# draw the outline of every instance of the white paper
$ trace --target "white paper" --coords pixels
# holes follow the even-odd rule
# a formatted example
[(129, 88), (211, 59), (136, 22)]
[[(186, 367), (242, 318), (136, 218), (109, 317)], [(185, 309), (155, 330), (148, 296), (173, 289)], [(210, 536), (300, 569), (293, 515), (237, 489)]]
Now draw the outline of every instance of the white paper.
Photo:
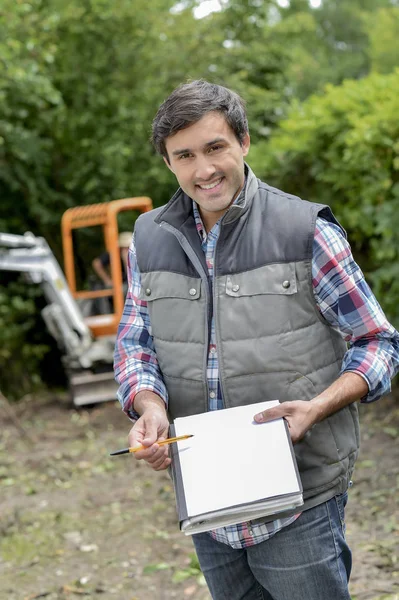
[(298, 480), (283, 420), (279, 419), (268, 423), (259, 424), (254, 422), (253, 417), (256, 413), (279, 404), (277, 400), (218, 411), (214, 411), (176, 419), (174, 423), (176, 435), (194, 434), (194, 437), (178, 443), (178, 448), (188, 516), (194, 516), (261, 499), (300, 491)]

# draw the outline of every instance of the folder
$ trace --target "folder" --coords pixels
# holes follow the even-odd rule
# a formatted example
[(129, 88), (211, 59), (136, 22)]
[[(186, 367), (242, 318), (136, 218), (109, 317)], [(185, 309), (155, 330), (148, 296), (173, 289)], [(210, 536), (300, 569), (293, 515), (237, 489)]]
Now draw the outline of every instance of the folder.
[(264, 517), (266, 522), (272, 520), (274, 514), (294, 510), (303, 504), (302, 486), (287, 424), (282, 418), (266, 423), (258, 424), (252, 419), (255, 414), (278, 404), (278, 400), (208, 412), (176, 419), (171, 426), (171, 435), (193, 434), (191, 438), (172, 445), (171, 449), (173, 481), (180, 529), (187, 535), (198, 533), (247, 521), (259, 520)]

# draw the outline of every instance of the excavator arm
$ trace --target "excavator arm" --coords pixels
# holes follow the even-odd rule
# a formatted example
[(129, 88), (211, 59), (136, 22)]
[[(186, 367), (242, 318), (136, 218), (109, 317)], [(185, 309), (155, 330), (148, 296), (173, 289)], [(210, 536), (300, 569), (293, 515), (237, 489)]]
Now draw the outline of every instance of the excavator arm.
[(84, 358), (86, 352), (92, 344), (92, 337), (89, 329), (85, 323), (80, 309), (70, 292), (62, 271), (46, 240), (29, 232), (24, 235), (19, 235), (0, 233), (0, 270), (6, 270), (24, 273), (28, 281), (40, 285), (48, 304), (43, 311), (43, 317), (50, 332), (55, 338), (62, 351), (66, 353), (72, 360), (82, 360), (87, 363)]
[[(94, 339), (78, 305), (71, 293), (59, 264), (45, 239), (28, 232), (23, 235), (0, 233), (0, 269), (22, 273), (30, 283), (39, 284), (43, 291), (47, 304), (41, 312), (48, 330), (55, 339), (63, 354), (63, 361), (68, 379), (72, 398), (75, 405), (89, 404), (114, 399), (116, 395), (116, 386), (112, 371), (112, 362), (114, 343), (114, 336), (105, 336), (100, 339)], [(97, 371), (98, 364), (106, 367)]]
[[(120, 250), (118, 246), (118, 213), (129, 211), (146, 212), (152, 209), (151, 199), (147, 197), (136, 197), (71, 208), (64, 213), (61, 223), (65, 270), (65, 276), (59, 264), (45, 239), (28, 232), (23, 235), (0, 233), (0, 270), (21, 272), (30, 282), (41, 285), (47, 304), (41, 313), (50, 333), (56, 340), (62, 352), (62, 358), (74, 404), (78, 405), (89, 404), (115, 399), (117, 387), (113, 375), (113, 355), (116, 334), (124, 303), (120, 262)], [(98, 226), (103, 228), (105, 247), (109, 254), (113, 286), (111, 290), (76, 290), (75, 266), (72, 234), (75, 229)], [(83, 315), (83, 304), (102, 297), (112, 297), (113, 309), (112, 314)]]

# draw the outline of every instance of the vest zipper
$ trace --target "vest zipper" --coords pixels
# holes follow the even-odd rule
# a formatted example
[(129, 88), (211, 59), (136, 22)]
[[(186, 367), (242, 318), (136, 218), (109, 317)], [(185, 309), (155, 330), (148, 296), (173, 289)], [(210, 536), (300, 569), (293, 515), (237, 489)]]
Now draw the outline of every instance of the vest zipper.
[(219, 331), (217, 325), (217, 309), (216, 303), (217, 299), (215, 290), (216, 288), (215, 284), (216, 264), (216, 258), (217, 248), (219, 240), (222, 230), (222, 223), (220, 226), (219, 235), (215, 243), (214, 256), (213, 274), (212, 289), (213, 309), (213, 313), (215, 326), (215, 334), (217, 351), (218, 359), (219, 383), (221, 392), (221, 399), (223, 408), (227, 407), (225, 405), (223, 384), (223, 380), (221, 376), (221, 346), (219, 336)]
[(209, 411), (209, 389), (207, 375), (208, 353), (209, 349), (212, 312), (212, 305), (211, 301), (212, 297), (212, 284), (210, 281), (209, 274), (205, 272), (203, 266), (186, 238), (182, 233), (166, 222), (163, 222), (159, 225), (174, 235), (177, 239), (182, 248), (199, 274), (204, 284), (206, 297), (207, 313), (207, 321), (206, 342), (204, 354), (204, 364), (203, 373), (205, 374), (206, 394), (206, 411)]

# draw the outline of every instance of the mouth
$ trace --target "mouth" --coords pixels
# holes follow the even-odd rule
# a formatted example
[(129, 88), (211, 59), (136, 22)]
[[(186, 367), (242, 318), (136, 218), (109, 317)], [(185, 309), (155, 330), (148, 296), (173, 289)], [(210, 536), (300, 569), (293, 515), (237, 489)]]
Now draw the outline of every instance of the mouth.
[(202, 190), (206, 192), (209, 191), (213, 191), (220, 186), (224, 178), (225, 177), (220, 177), (220, 178), (214, 181), (207, 184), (197, 184), (197, 187)]

